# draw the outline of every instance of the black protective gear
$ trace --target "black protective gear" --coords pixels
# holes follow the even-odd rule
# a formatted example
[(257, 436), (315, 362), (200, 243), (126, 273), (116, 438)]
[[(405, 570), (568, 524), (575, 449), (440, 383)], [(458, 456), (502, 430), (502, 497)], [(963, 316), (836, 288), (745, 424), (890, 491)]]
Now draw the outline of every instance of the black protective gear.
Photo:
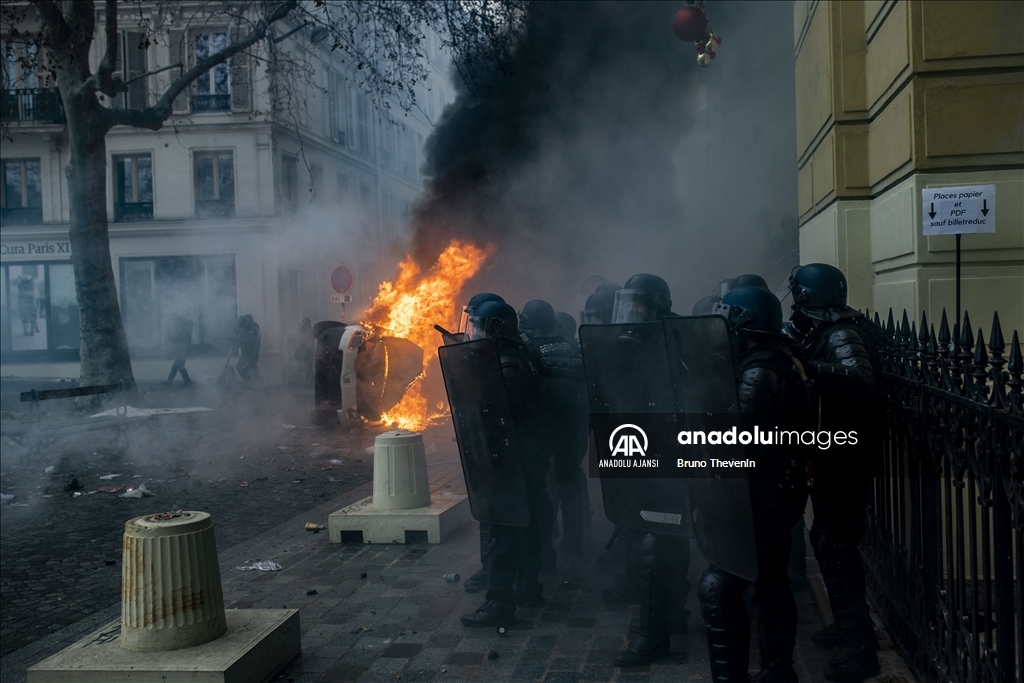
[(569, 340), (575, 339), (577, 331), (577, 324), (575, 318), (566, 312), (556, 311), (554, 315), (555, 321), (554, 334), (565, 338)]
[(794, 307), (803, 310), (809, 317), (820, 320), (826, 320), (826, 309), (847, 307), (848, 287), (846, 278), (840, 269), (828, 264), (814, 263), (795, 268), (789, 279), (789, 287), (793, 297)]
[(519, 315), (519, 328), (528, 337), (542, 335), (546, 336), (552, 334), (556, 323), (554, 310), (551, 304), (543, 300), (531, 300), (526, 303)]
[(711, 566), (703, 575), (698, 587), (698, 596), (701, 607), (701, 613), (705, 623), (712, 680), (715, 683), (733, 683), (746, 682), (748, 678), (749, 658), (750, 623), (741, 595), (749, 582)]
[(480, 305), (468, 319), (467, 339), (472, 340), (484, 338), (517, 338), (519, 333), (518, 324), (518, 316), (513, 308), (503, 302), (489, 301)]
[(693, 316), (704, 315), (712, 315), (714, 307), (723, 299), (716, 295), (711, 295), (702, 298), (695, 303), (691, 312)]
[(783, 321), (781, 304), (774, 294), (767, 290), (757, 287), (744, 286), (734, 288), (714, 307), (713, 312), (726, 318), (730, 331), (737, 330), (749, 333), (760, 333), (777, 335), (781, 333)]
[(805, 371), (809, 378), (817, 381), (823, 391), (839, 394), (845, 398), (867, 398), (874, 394), (876, 389), (875, 368), (869, 346), (856, 323), (843, 320), (830, 326), (821, 333), (814, 336), (814, 346), (808, 350), (811, 361), (805, 365)]
[(491, 537), (490, 524), (482, 522), (479, 525), (480, 555), (482, 568), (471, 577), (463, 582), (464, 590), (468, 593), (475, 593), (487, 589), (489, 578), (488, 571), (490, 554), (492, 542)]
[(637, 274), (628, 279), (623, 288), (616, 292), (612, 319), (614, 323), (628, 323), (657, 321), (671, 313), (672, 300), (670, 290), (665, 280), (653, 274)]
[(589, 296), (580, 314), (580, 324), (608, 324), (612, 322), (615, 294), (621, 287), (611, 283), (604, 283), (598, 287), (594, 293)]
[(659, 538), (648, 532), (642, 537), (640, 545), (640, 584), (641, 614), (637, 630), (632, 629), (630, 642), (626, 650), (618, 654), (613, 660), (614, 665), (624, 667), (637, 666), (649, 663), (668, 654), (669, 646), (668, 618), (670, 606), (668, 598), (670, 575), (659, 560), (665, 553), (658, 546), (663, 537)]
[(474, 612), (461, 617), (461, 622), (468, 627), (484, 627), (508, 626), (516, 624), (515, 613), (515, 603), (510, 600), (503, 601), (488, 599), (483, 605)]
[(732, 282), (732, 288), (736, 288), (745, 286), (756, 287), (769, 291), (773, 291), (769, 287), (766, 281), (762, 276), (755, 274), (744, 274), (734, 278)]
[(485, 303), (492, 301), (501, 303), (505, 303), (504, 299), (500, 296), (496, 294), (487, 292), (477, 294), (470, 298), (463, 310), (460, 318), (458, 330), (459, 333), (467, 333), (469, 324), (468, 318), (475, 313), (476, 309)]

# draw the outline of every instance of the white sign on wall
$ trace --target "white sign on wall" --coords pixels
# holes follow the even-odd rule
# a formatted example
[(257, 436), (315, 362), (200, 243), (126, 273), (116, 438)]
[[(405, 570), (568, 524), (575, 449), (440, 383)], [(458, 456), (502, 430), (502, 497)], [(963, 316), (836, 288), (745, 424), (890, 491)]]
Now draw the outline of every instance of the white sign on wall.
[(953, 187), (931, 188), (922, 189), (922, 216), (923, 236), (983, 233), (995, 233), (995, 184)]

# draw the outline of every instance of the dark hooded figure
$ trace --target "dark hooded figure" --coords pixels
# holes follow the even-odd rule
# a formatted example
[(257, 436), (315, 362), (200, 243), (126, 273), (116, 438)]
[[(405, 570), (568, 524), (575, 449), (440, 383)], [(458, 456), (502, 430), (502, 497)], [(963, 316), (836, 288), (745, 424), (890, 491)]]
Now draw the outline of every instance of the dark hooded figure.
[(186, 360), (190, 351), (193, 326), (193, 320), (178, 312), (173, 316), (166, 337), (166, 343), (167, 355), (173, 362), (169, 375), (164, 384), (170, 387), (178, 373), (180, 373), (185, 386), (190, 386), (192, 382), (185, 367)]
[(235, 368), (244, 382), (254, 381), (258, 382), (261, 378), (258, 364), (261, 341), (261, 329), (252, 316), (247, 314), (240, 317), (237, 322), (234, 344), (229, 352), (229, 357), (238, 349), (239, 358)]

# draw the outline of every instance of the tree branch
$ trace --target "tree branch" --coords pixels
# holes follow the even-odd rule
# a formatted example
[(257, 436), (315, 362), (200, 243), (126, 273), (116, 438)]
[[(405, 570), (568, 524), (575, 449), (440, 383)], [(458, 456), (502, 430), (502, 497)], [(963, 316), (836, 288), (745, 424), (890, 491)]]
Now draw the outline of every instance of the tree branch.
[(180, 62), (175, 64), (151, 71), (134, 77), (126, 81), (117, 81), (126, 86), (136, 81), (147, 78), (162, 72), (185, 66)]
[(298, 0), (291, 0), (281, 4), (271, 13), (257, 22), (256, 26), (245, 38), (202, 60), (175, 80), (153, 106), (141, 110), (115, 109), (109, 110), (108, 116), (113, 125), (127, 125), (155, 130), (159, 129), (164, 121), (171, 115), (173, 102), (195, 79), (215, 66), (229, 59), (264, 38), (270, 25), (285, 17), (298, 6)]
[(112, 97), (116, 94), (113, 82), (113, 75), (117, 69), (118, 59), (118, 22), (116, 0), (105, 0), (105, 22), (104, 20), (106, 42), (105, 51), (97, 70), (87, 87), (91, 86), (107, 95)]

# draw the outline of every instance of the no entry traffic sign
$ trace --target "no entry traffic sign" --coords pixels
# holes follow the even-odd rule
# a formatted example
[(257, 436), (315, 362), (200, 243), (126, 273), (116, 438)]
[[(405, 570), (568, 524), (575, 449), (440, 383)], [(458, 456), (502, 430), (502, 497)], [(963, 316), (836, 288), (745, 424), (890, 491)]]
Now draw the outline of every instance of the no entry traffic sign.
[(345, 265), (338, 265), (332, 272), (330, 278), (331, 285), (335, 292), (339, 294), (345, 294), (351, 291), (354, 284), (354, 275), (351, 269)]

